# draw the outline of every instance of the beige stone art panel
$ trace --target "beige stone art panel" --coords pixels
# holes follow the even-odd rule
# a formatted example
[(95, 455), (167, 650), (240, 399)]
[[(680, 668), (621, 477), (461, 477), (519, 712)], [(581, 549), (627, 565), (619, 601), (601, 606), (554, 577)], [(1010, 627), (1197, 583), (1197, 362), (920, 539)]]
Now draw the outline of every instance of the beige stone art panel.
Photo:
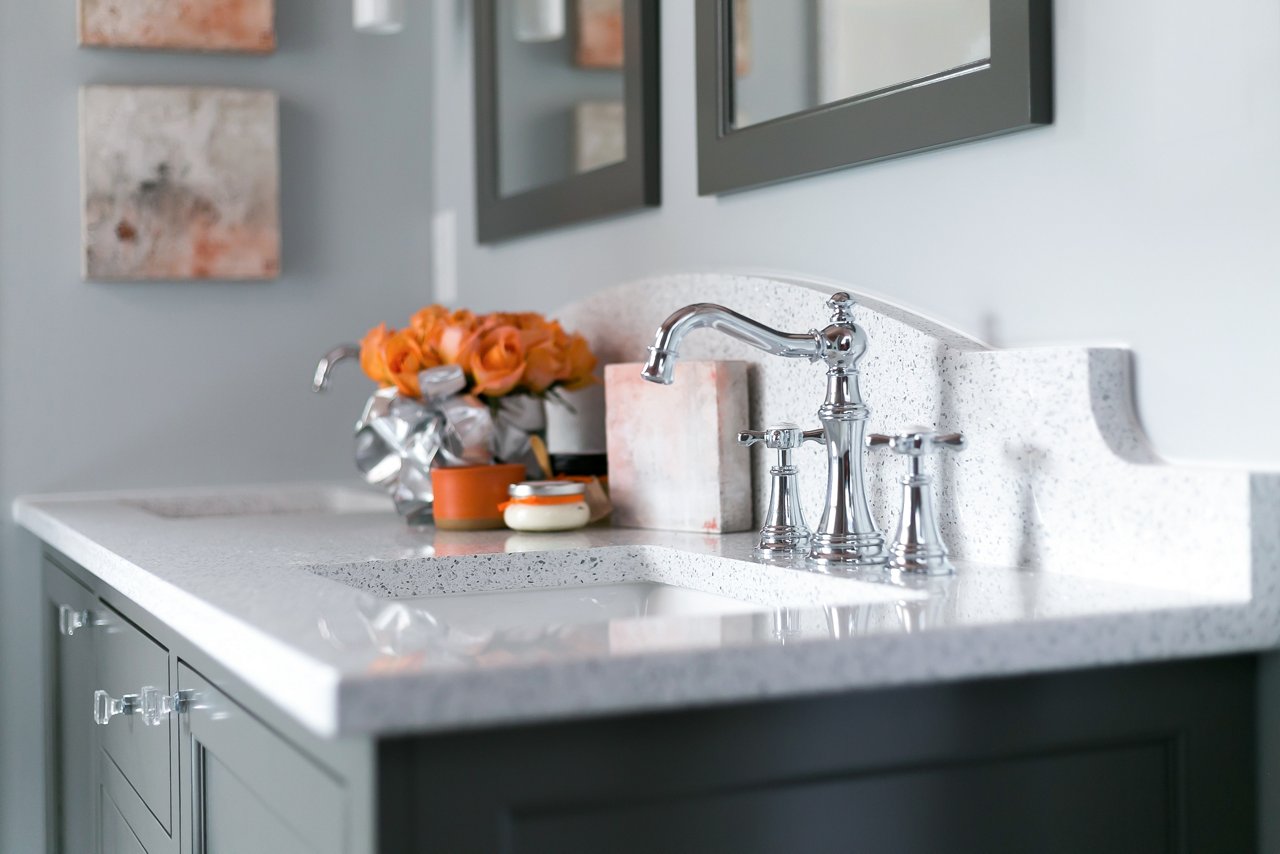
[(270, 91), (216, 88), (90, 86), (81, 90), (81, 119), (84, 276), (90, 280), (268, 279), (277, 277), (280, 267), (278, 111), (276, 95)]

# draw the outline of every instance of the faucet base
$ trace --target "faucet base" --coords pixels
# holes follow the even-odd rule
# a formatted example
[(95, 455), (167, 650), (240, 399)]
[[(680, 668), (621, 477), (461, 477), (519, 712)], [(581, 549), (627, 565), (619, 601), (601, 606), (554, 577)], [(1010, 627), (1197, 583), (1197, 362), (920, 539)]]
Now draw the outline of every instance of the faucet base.
[(820, 532), (812, 535), (809, 556), (811, 562), (825, 566), (882, 566), (886, 563), (885, 538), (878, 530), (866, 533), (828, 534)]
[(762, 526), (756, 548), (757, 554), (763, 557), (786, 557), (806, 555), (810, 533), (809, 529), (801, 525), (778, 524)]
[(955, 570), (949, 559), (947, 550), (939, 545), (926, 544), (918, 546), (912, 544), (896, 543), (891, 547), (888, 562), (889, 569), (917, 575), (946, 575), (953, 574)]

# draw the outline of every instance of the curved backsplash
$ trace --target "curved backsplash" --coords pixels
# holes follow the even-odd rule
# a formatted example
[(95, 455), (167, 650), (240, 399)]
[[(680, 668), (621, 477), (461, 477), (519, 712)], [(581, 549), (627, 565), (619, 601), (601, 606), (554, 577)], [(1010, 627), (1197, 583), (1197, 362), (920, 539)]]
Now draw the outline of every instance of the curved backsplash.
[[(859, 304), (854, 316), (872, 342), (860, 369), (872, 432), (890, 433), (918, 425), (966, 434), (969, 449), (933, 460), (942, 530), (955, 558), (1171, 587), (1246, 596), (1250, 590), (1252, 477), (1245, 472), (1176, 467), (1161, 463), (1142, 433), (1133, 406), (1130, 352), (1119, 348), (1063, 347), (995, 350), (928, 319), (852, 291)], [(803, 332), (826, 324), (825, 298), (837, 289), (827, 285), (738, 275), (692, 274), (658, 277), (604, 290), (557, 313), (567, 328), (584, 333), (604, 363), (642, 362), (657, 325), (676, 309), (693, 302), (716, 302), (784, 331)], [(682, 347), (682, 359), (739, 359), (750, 363), (751, 422), (743, 430), (788, 420), (813, 428), (825, 388), (823, 366), (771, 356), (705, 329), (691, 334)], [(598, 387), (573, 396), (577, 415), (552, 406), (549, 442), (554, 450), (601, 450), (604, 446), (603, 389)], [(887, 454), (868, 454), (868, 488), (877, 521), (890, 535), (896, 520), (902, 459)], [(822, 447), (811, 445), (797, 452), (804, 512), (812, 524), (820, 515), (826, 481)], [(764, 452), (751, 452), (757, 519), (767, 500), (769, 460)]]

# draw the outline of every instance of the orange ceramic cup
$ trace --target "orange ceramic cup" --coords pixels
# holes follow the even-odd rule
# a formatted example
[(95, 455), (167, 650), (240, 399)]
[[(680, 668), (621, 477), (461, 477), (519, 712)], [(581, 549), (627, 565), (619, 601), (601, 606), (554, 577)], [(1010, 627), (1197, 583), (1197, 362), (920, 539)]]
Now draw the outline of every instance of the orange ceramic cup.
[(431, 474), (433, 493), (433, 514), (436, 527), (447, 530), (472, 530), (499, 529), (505, 527), (500, 505), (507, 501), (509, 487), (526, 479), (526, 466), (519, 464), (497, 464), (492, 465), (450, 468), (433, 468)]

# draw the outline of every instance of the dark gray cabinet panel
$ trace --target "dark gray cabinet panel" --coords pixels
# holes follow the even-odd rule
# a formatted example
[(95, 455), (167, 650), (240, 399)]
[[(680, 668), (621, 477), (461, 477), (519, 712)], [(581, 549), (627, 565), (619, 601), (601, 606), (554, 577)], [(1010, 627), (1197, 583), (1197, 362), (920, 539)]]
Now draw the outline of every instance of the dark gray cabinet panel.
[(1169, 851), (1170, 804), (1166, 801), (1170, 751), (1162, 743), (1113, 749), (844, 777), (832, 780), (790, 781), (764, 787), (661, 801), (542, 813), (536, 809), (510, 816), (511, 850), (525, 854), (557, 854), (568, 851), (648, 852), (767, 851), (803, 851), (812, 854), (859, 852), (1027, 852), (1033, 854), (1138, 854)]
[(48, 839), (53, 850), (62, 854), (82, 854), (93, 851), (96, 793), (94, 765), (97, 750), (92, 713), (92, 700), (95, 687), (94, 639), (90, 625), (74, 629), (71, 635), (60, 633), (59, 612), (65, 605), (72, 613), (88, 614), (97, 602), (90, 592), (47, 561), (44, 570), (44, 631), (46, 654), (45, 704), (49, 712), (48, 744), (49, 766), (47, 795), (51, 807)]
[(189, 668), (179, 666), (180, 689), (191, 694), (187, 711), (180, 718), (179, 772), (183, 854), (341, 854), (348, 851), (345, 792), (338, 781)]
[(855, 693), (808, 699), (448, 736), (403, 738), (384, 742), (379, 749), (382, 850), (388, 854), (415, 852), (629, 852), (769, 854), (780, 851), (936, 854), (1023, 852), (1030, 854), (1241, 854), (1255, 850), (1254, 659), (1245, 657)]
[[(170, 720), (165, 719), (157, 726), (147, 726), (140, 715), (122, 715), (114, 718), (100, 732), (102, 748), (129, 781), (165, 831), (172, 833), (171, 773), (172, 755)], [(116, 698), (128, 693), (138, 694), (147, 685), (170, 694), (169, 655), (166, 649), (113, 609), (103, 606), (99, 609), (95, 635), (98, 657), (98, 685)]]

